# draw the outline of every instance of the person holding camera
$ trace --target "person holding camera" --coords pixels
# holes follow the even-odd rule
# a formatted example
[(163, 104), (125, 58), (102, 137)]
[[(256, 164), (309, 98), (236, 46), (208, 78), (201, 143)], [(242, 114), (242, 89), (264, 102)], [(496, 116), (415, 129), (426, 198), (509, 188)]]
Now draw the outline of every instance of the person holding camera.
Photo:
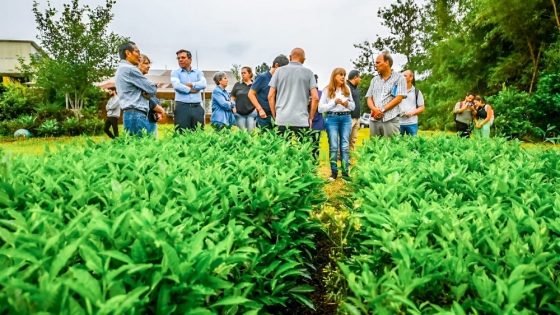
[(456, 129), (459, 134), (460, 132), (460, 137), (466, 138), (470, 137), (470, 127), (473, 121), (473, 117), (476, 113), (474, 106), (473, 101), (475, 97), (473, 93), (467, 93), (464, 101), (456, 103), (453, 112), (456, 116), (455, 115)]

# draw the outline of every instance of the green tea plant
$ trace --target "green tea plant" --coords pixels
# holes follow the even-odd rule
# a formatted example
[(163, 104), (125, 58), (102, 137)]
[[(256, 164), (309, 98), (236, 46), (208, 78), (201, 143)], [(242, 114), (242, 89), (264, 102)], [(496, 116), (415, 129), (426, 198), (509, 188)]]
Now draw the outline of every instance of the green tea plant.
[(272, 134), (255, 135), (241, 132), (199, 132), (169, 137), (164, 140), (128, 138), (84, 146), (65, 146), (43, 156), (24, 156), (9, 160), (7, 176), (0, 178), (0, 307), (1, 314), (277, 314), (294, 300), (313, 308), (306, 294), (314, 289), (302, 283), (301, 279), (309, 277), (310, 260), (314, 237), (320, 225), (309, 219), (310, 211), (324, 201), (321, 188), (324, 181), (318, 177), (309, 144), (294, 145)]
[(519, 141), (507, 142), (502, 139), (462, 139), (441, 136), (432, 138), (412, 137), (370, 141), (359, 150), (360, 163), (354, 170), (354, 200), (362, 200), (353, 215), (360, 220), (361, 228), (348, 238), (348, 246), (353, 254), (339, 266), (347, 279), (350, 294), (341, 309), (352, 314), (560, 314), (560, 195), (560, 152), (552, 149), (521, 149)]

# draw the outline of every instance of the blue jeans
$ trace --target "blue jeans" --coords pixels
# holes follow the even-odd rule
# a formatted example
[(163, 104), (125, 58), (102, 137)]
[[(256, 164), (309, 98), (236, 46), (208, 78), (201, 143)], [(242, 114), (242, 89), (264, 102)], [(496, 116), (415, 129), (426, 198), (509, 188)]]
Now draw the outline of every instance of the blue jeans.
[(418, 124), (413, 124), (409, 125), (400, 125), (400, 131), (401, 135), (403, 135), (408, 134), (412, 136), (416, 136), (418, 132)]
[(237, 126), (241, 129), (248, 129), (246, 130), (251, 131), (255, 128), (256, 124), (256, 119), (257, 115), (256, 111), (253, 111), (253, 112), (247, 115), (242, 115), (235, 113), (234, 114), (236, 121)]
[(134, 135), (142, 136), (142, 130), (144, 129), (149, 132), (150, 128), (149, 122), (146, 114), (138, 112), (125, 112), (123, 116), (123, 122), (125, 131), (131, 136)]
[(149, 126), (148, 133), (153, 133), (156, 139), (158, 139), (158, 134), (157, 123), (155, 122), (149, 122)]
[(349, 167), (349, 142), (352, 125), (351, 115), (326, 115), (325, 124), (329, 145), (329, 153), (331, 170), (333, 175), (338, 173), (337, 164), (339, 148), (340, 149), (342, 160), (342, 169), (343, 175), (347, 175)]
[(266, 118), (264, 118), (264, 119), (259, 116), (257, 117), (256, 122), (259, 128), (261, 128), (265, 130), (269, 130), (273, 129), (272, 120), (272, 115), (268, 115), (268, 113)]

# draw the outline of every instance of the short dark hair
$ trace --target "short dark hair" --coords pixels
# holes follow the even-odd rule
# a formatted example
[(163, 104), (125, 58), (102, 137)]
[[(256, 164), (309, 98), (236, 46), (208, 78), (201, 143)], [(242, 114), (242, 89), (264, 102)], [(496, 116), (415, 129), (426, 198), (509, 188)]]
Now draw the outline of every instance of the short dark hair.
[(383, 55), (383, 59), (385, 62), (388, 61), (391, 68), (393, 65), (393, 59), (389, 52), (387, 51), (383, 51), (381, 54), (382, 57)]
[(192, 58), (192, 55), (190, 51), (183, 49), (181, 49), (176, 52), (177, 57), (180, 53), (185, 53), (187, 54), (187, 58), (190, 58), (188, 59)]
[(112, 86), (107, 88), (109, 89), (107, 90), (110, 90), (116, 92), (116, 87)]
[(479, 95), (478, 94), (475, 98), (476, 101), (481, 101), (483, 104), (485, 101), (484, 97), (483, 97)]
[(471, 94), (474, 98), (475, 94), (470, 92), (469, 92), (465, 95), (467, 96), (471, 96)]
[(277, 64), (280, 66), (278, 67), (282, 67), (288, 64), (289, 64), (289, 60), (285, 55), (281, 54), (282, 55), (277, 56), (274, 60), (272, 64), (272, 68)]
[(359, 76), (360, 76), (360, 74), (358, 70), (351, 70), (348, 75), (348, 80), (351, 80)]
[(137, 44), (131, 41), (127, 41), (129, 42), (122, 43), (119, 47), (119, 56), (121, 60), (125, 60), (126, 58), (126, 51), (130, 51), (132, 54), (134, 51), (134, 46)]

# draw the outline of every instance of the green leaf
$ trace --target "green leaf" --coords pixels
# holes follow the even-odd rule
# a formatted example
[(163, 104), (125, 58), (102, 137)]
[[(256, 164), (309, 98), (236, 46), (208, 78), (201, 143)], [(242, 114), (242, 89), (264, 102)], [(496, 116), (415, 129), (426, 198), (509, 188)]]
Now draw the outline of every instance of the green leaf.
[(90, 270), (97, 274), (103, 274), (103, 265), (102, 260), (92, 248), (86, 245), (80, 245), (79, 248), (80, 255), (84, 260), (86, 262), (86, 266)]
[(314, 287), (313, 287), (309, 285), (301, 285), (299, 286), (293, 287), (292, 289), (288, 290), (289, 292), (296, 293), (305, 293), (314, 292)]
[(180, 268), (180, 263), (179, 258), (176, 251), (173, 247), (166, 243), (165, 242), (162, 246), (164, 256), (162, 262), (162, 272), (165, 274), (167, 271), (169, 269), (173, 275), (179, 276), (181, 275)]
[(114, 250), (107, 250), (109, 251), (105, 251), (98, 253), (101, 255), (110, 257), (118, 260), (122, 262), (124, 262), (128, 264), (134, 264), (134, 261), (127, 255), (121, 252)]
[(252, 301), (248, 299), (240, 296), (229, 296), (223, 298), (219, 300), (210, 307), (214, 308), (220, 306), (239, 305), (250, 302)]
[(74, 254), (78, 248), (79, 244), (81, 243), (81, 239), (79, 239), (68, 245), (60, 251), (54, 260), (51, 265), (50, 272), (50, 277), (56, 277), (60, 271), (64, 268), (70, 259)]
[(305, 306), (311, 309), (316, 310), (311, 300), (304, 296), (297, 294), (289, 294), (293, 297), (299, 302)]

